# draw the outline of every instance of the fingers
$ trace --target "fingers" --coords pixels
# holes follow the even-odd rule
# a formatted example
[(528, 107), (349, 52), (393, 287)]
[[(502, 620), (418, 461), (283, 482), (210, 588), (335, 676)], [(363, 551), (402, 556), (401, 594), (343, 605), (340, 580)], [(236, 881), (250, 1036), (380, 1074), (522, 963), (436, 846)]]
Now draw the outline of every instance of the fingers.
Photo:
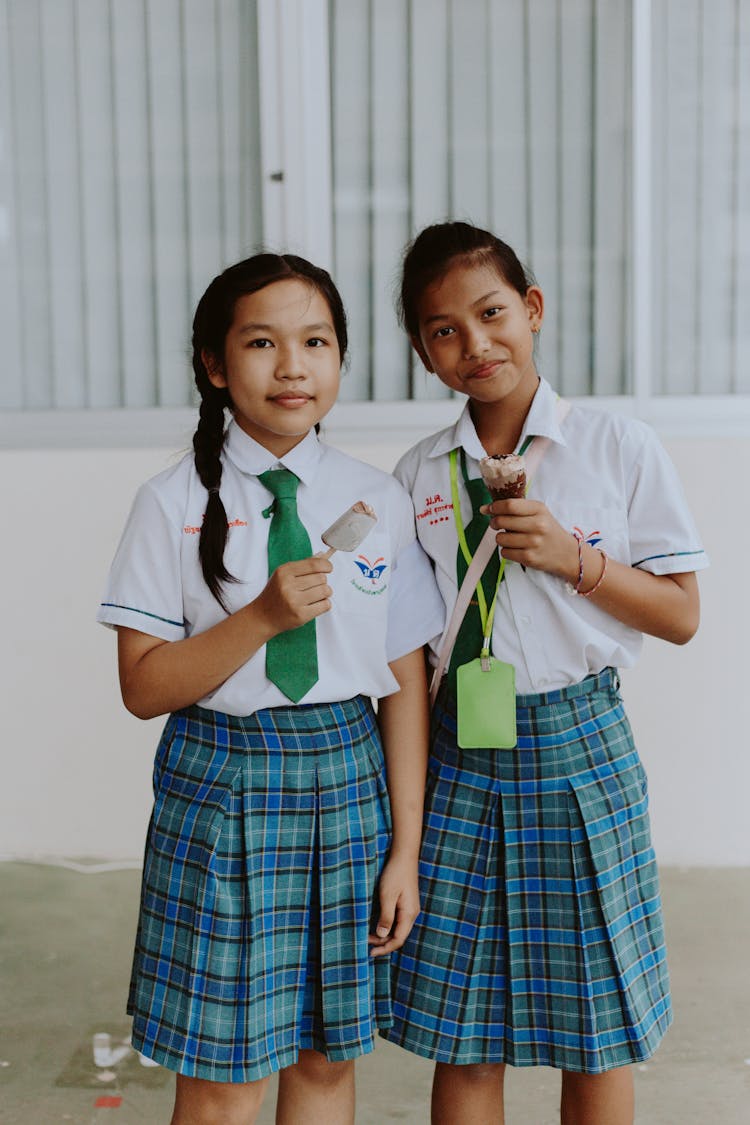
[(391, 893), (381, 891), (381, 899), (379, 916), (375, 928), (375, 933), (368, 937), (372, 956), (383, 956), (401, 947), (408, 936), (419, 913), (418, 899), (412, 902), (413, 896), (405, 892)]
[(403, 945), (412, 929), (417, 913), (407, 913), (403, 911), (396, 911), (395, 922), (385, 936), (380, 935), (380, 924), (375, 935), (371, 935), (368, 939), (371, 946), (370, 952), (373, 957), (384, 956), (398, 949)]
[(287, 570), (292, 574), (297, 576), (308, 575), (321, 575), (329, 573), (333, 571), (333, 565), (330, 560), (321, 555), (315, 555), (301, 560), (284, 563), (278, 570)]
[(271, 577), (278, 584), (281, 589), (305, 591), (326, 588), (330, 597), (331, 591), (327, 584), (327, 575), (333, 569), (327, 560), (313, 558), (285, 563), (278, 567)]
[(480, 512), (491, 517), (526, 516), (532, 515), (545, 510), (545, 506), (540, 502), (526, 499), (512, 499), (496, 501), (481, 506)]
[(274, 571), (256, 603), (264, 616), (272, 626), (273, 634), (298, 627), (331, 610), (333, 592), (326, 579), (333, 568), (327, 559), (312, 557), (283, 564)]
[[(576, 551), (573, 537), (565, 531), (544, 505), (534, 503), (524, 512), (507, 513), (491, 517), (491, 525), (496, 532), (496, 541), (504, 559), (555, 575), (566, 577), (571, 573), (575, 562), (571, 557)], [(506, 501), (495, 503), (497, 508), (528, 503), (523, 501)]]
[(326, 581), (324, 575), (306, 574), (298, 575), (294, 580), (294, 585), (296, 589), (303, 593), (310, 592), (316, 592), (324, 597), (330, 597), (333, 591)]

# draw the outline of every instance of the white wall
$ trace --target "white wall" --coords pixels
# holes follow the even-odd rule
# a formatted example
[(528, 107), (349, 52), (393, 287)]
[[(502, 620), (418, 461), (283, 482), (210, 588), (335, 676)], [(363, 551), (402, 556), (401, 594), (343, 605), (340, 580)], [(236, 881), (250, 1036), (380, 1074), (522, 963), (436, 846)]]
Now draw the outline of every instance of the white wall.
[[(3, 726), (2, 783), (0, 787), (0, 856), (139, 858), (149, 812), (151, 763), (162, 720), (140, 722), (123, 711), (117, 687), (114, 635), (93, 620), (110, 560), (137, 484), (175, 459), (172, 449), (0, 451), (4, 527), (2, 569), (4, 631), (0, 662)], [(623, 676), (625, 698), (650, 778), (655, 842), (662, 863), (682, 865), (750, 865), (750, 833), (747, 800), (750, 789), (746, 724), (748, 608), (746, 561), (750, 554), (745, 482), (750, 478), (750, 438), (673, 438), (664, 442), (677, 463), (713, 565), (700, 577), (704, 620), (695, 641), (683, 649), (648, 639), (639, 667)], [(373, 431), (366, 445), (346, 443), (332, 426), (331, 440), (365, 459), (389, 469), (407, 442), (396, 437), (378, 442)]]

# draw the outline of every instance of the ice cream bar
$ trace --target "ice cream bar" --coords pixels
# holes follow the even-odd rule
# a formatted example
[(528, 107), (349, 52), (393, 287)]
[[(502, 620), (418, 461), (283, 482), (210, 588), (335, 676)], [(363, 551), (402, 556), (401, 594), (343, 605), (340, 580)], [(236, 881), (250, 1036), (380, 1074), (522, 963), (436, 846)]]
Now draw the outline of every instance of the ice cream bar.
[(359, 501), (351, 507), (322, 533), (321, 538), (328, 548), (323, 557), (330, 558), (336, 550), (351, 552), (357, 548), (378, 520), (374, 510), (363, 501)]
[(514, 454), (499, 454), (486, 457), (480, 461), (479, 466), (482, 477), (490, 492), (493, 501), (497, 500), (515, 498), (524, 498), (527, 486), (525, 464), (522, 456)]

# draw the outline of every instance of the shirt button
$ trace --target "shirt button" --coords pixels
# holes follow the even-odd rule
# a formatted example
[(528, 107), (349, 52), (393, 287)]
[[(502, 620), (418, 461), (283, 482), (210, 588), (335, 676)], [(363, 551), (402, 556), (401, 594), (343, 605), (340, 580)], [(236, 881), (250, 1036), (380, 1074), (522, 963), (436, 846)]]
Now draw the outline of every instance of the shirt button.
[(520, 617), (521, 623), (525, 625), (529, 625), (532, 623), (532, 619), (529, 615), (524, 615)]
[(545, 687), (549, 682), (549, 681), (546, 677), (543, 677), (539, 678), (538, 683), (540, 687)]

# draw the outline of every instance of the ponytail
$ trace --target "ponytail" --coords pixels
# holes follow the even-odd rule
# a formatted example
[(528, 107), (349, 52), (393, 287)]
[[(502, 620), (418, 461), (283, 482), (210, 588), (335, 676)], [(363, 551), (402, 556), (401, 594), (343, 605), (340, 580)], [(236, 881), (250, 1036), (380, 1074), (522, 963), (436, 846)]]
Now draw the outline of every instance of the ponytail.
[(221, 453), (224, 437), (224, 409), (229, 399), (227, 391), (211, 385), (205, 376), (210, 392), (204, 392), (201, 403), (199, 423), (193, 438), (196, 470), (202, 483), (208, 492), (206, 507), (199, 540), (199, 556), (202, 572), (208, 588), (224, 610), (228, 612), (221, 588), (222, 583), (236, 581), (226, 568), (223, 558), (228, 532), (228, 518), (220, 493), (222, 470)]

